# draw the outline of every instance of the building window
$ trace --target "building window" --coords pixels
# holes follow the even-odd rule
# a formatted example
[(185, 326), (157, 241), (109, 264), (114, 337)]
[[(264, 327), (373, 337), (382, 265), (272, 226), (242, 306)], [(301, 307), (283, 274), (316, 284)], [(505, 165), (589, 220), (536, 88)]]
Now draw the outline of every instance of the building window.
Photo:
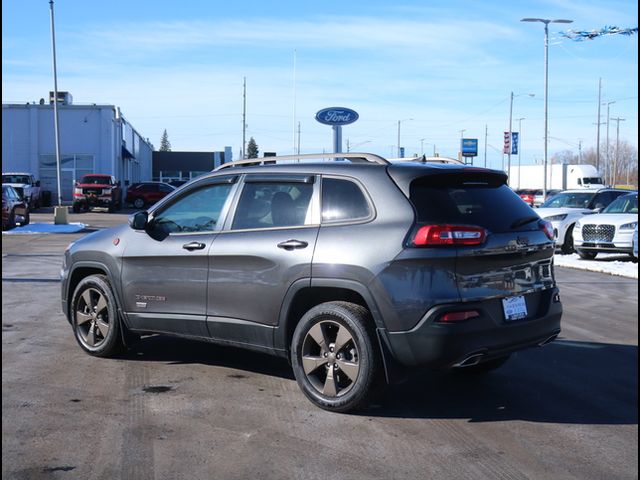
[[(94, 173), (94, 155), (76, 154), (61, 156), (60, 166), (61, 170), (61, 177), (62, 199), (65, 201), (71, 201), (73, 192), (74, 182), (79, 180), (84, 175)], [(40, 155), (39, 162), (39, 176), (41, 183), (42, 189), (52, 192), (52, 198), (57, 198), (58, 194), (57, 187), (57, 164), (55, 155)]]

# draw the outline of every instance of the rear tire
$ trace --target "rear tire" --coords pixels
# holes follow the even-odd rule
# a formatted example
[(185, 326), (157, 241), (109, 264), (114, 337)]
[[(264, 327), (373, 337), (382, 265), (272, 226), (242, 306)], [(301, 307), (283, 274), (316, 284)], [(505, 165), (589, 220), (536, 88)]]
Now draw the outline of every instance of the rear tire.
[(82, 349), (91, 355), (101, 357), (109, 357), (121, 352), (123, 347), (120, 331), (122, 327), (118, 316), (116, 302), (106, 275), (92, 275), (82, 279), (76, 288), (72, 297), (70, 313), (73, 330), (76, 340)]
[(588, 251), (586, 250), (582, 250), (578, 249), (577, 252), (580, 257), (581, 258), (585, 260), (592, 260), (596, 258), (597, 254), (597, 252)]
[(381, 366), (380, 353), (373, 326), (373, 321), (368, 310), (360, 305), (346, 302), (328, 302), (316, 306), (307, 312), (298, 323), (292, 339), (291, 358), (294, 373), (299, 386), (310, 401), (322, 409), (335, 412), (347, 412), (363, 408), (372, 401), (381, 379)]
[(72, 208), (74, 213), (80, 213), (80, 211), (81, 209), (79, 204), (78, 203), (74, 203)]
[(136, 198), (133, 203), (134, 207), (137, 209), (143, 209), (145, 205), (145, 203), (144, 199), (140, 198)]

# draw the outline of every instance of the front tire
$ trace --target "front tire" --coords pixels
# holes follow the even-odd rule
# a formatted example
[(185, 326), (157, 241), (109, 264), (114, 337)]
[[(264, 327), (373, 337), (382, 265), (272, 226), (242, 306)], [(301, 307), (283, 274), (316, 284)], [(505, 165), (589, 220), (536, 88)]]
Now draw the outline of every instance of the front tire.
[(574, 252), (574, 244), (573, 233), (575, 226), (575, 224), (569, 227), (566, 233), (564, 238), (564, 242), (561, 248), (561, 252), (564, 254), (570, 254)]
[(380, 354), (370, 313), (366, 308), (356, 304), (345, 302), (328, 302), (316, 306), (307, 312), (297, 325), (292, 339), (291, 358), (294, 374), (300, 388), (311, 402), (323, 409), (336, 412), (347, 412), (362, 408), (372, 401), (381, 377), (381, 367)]
[(101, 357), (108, 357), (119, 353), (123, 347), (120, 330), (122, 328), (118, 316), (116, 302), (107, 277), (103, 275), (91, 275), (80, 281), (73, 294), (71, 305), (71, 315), (72, 325), (75, 337), (81, 348), (91, 355)]

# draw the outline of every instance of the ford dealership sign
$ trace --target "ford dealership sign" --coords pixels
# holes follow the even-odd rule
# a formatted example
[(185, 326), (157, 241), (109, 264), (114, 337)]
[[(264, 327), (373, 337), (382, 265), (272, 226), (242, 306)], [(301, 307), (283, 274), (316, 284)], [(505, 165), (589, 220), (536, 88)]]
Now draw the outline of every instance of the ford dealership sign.
[(353, 123), (358, 120), (359, 116), (358, 113), (351, 109), (339, 107), (333, 107), (320, 110), (316, 115), (316, 120), (322, 124), (331, 125), (347, 125)]

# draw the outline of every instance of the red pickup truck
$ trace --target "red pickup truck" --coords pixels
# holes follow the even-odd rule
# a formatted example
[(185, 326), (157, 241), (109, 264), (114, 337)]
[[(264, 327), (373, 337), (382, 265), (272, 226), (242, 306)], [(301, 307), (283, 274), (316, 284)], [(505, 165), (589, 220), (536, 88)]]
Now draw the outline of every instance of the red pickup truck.
[(105, 174), (90, 174), (82, 177), (81, 182), (76, 182), (73, 195), (73, 210), (76, 214), (82, 210), (88, 210), (94, 207), (106, 207), (110, 213), (122, 207), (122, 193), (119, 181), (115, 181), (115, 177)]

